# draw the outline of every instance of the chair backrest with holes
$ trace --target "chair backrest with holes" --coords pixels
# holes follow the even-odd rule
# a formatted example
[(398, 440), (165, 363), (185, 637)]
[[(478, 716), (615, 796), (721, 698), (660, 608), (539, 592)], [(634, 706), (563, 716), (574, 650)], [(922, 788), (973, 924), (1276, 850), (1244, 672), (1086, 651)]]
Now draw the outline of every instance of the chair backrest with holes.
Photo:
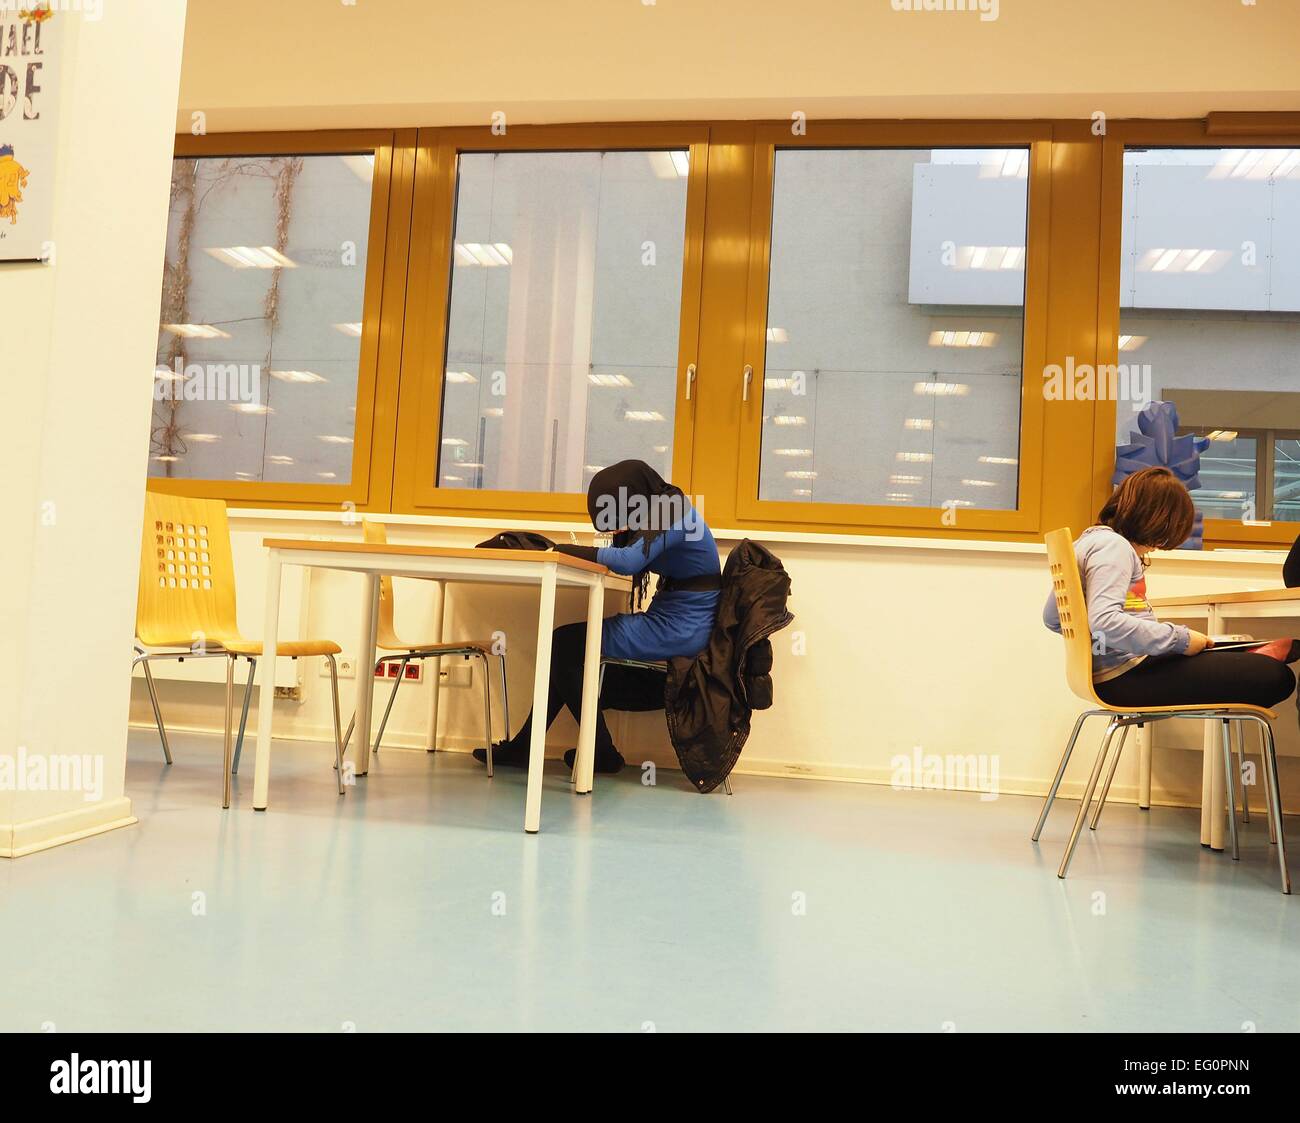
[(218, 500), (192, 498), (146, 491), (135, 636), (149, 647), (190, 647), (202, 641), (214, 646), (238, 635), (234, 570), (225, 502)]
[[(380, 594), (378, 619), (376, 632), (378, 646), (382, 648), (400, 648), (407, 646), (395, 635), (393, 583), (390, 575), (382, 575), (380, 581)], [(386, 529), (384, 524), (362, 519), (364, 541), (373, 544), (387, 544)]]
[(1077, 696), (1099, 706), (1103, 705), (1097, 697), (1092, 678), (1092, 640), (1087, 609), (1071, 531), (1067, 526), (1045, 534), (1049, 565), (1062, 633), (1066, 647), (1066, 674), (1068, 685)]

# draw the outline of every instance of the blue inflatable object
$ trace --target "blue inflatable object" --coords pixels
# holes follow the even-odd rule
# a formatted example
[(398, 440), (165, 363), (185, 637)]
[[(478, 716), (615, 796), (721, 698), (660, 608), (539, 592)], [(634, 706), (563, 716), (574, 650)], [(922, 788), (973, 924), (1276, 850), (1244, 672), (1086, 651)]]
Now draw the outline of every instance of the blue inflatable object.
[[(1137, 415), (1138, 429), (1130, 431), (1130, 443), (1116, 446), (1116, 465), (1112, 483), (1117, 485), (1134, 472), (1147, 467), (1162, 466), (1170, 469), (1189, 491), (1200, 489), (1199, 468), (1201, 454), (1209, 447), (1209, 438), (1190, 435), (1176, 436), (1179, 425), (1177, 409), (1171, 401), (1153, 401)], [(1179, 548), (1197, 550), (1203, 549), (1203, 516), (1198, 510), (1191, 535)]]

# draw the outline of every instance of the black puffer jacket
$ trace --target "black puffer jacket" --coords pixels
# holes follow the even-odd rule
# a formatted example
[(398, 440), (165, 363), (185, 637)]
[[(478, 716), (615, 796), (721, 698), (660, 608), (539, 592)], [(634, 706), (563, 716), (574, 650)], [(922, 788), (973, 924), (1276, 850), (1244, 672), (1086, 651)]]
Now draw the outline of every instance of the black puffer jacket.
[(770, 708), (773, 700), (771, 635), (795, 619), (786, 606), (792, 584), (779, 559), (763, 546), (745, 539), (729, 555), (722, 576), (722, 590), (714, 629), (707, 648), (696, 657), (670, 659), (665, 694), (668, 730), (683, 771), (700, 792), (707, 793), (720, 784), (733, 768), (748, 737), (752, 710)]

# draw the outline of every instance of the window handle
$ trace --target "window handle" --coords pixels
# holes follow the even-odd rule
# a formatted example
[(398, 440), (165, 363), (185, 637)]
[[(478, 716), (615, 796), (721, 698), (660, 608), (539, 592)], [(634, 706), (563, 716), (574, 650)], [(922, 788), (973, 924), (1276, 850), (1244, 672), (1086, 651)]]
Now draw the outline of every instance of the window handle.
[(747, 402), (749, 399), (749, 393), (750, 387), (753, 377), (753, 369), (752, 365), (746, 364), (743, 369), (743, 377), (742, 400)]
[(697, 377), (697, 371), (696, 364), (690, 363), (686, 370), (686, 392), (685, 397), (688, 402), (692, 399), (692, 389)]

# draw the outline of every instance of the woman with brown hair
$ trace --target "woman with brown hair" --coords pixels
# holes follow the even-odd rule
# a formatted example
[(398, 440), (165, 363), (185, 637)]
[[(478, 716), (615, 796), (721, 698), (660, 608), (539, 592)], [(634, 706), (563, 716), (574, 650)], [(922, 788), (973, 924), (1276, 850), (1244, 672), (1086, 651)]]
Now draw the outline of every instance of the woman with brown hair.
[[(1093, 641), (1093, 679), (1098, 696), (1109, 705), (1126, 707), (1236, 703), (1272, 707), (1293, 692), (1297, 680), (1287, 664), (1295, 658), (1292, 641), (1276, 641), (1256, 649), (1215, 651), (1208, 636), (1181, 625), (1159, 622), (1146, 599), (1145, 568), (1151, 550), (1176, 548), (1189, 536), (1194, 520), (1194, 505), (1185, 487), (1168, 468), (1153, 467), (1134, 472), (1121, 483), (1099, 513), (1097, 524), (1084, 531), (1075, 544)], [(1061, 632), (1055, 597), (1049, 594), (1043, 621), (1052, 631)]]

